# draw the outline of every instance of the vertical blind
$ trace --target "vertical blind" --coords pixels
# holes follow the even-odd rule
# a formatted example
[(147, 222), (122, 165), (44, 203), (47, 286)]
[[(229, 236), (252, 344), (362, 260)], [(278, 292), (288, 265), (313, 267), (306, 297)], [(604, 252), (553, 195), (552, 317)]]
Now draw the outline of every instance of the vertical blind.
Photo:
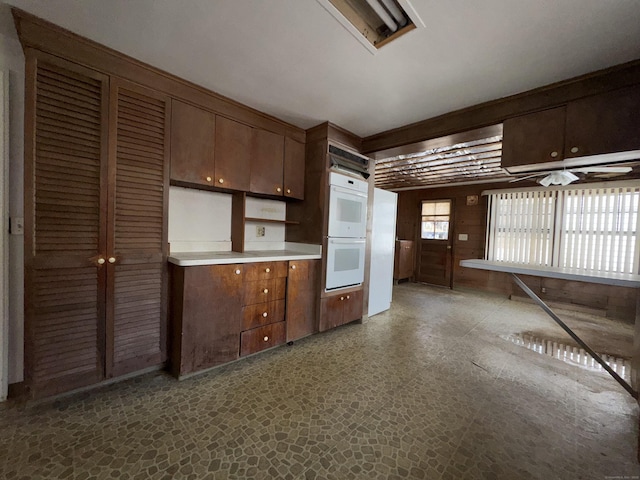
[(486, 245), (486, 259), (537, 266), (557, 266), (592, 272), (639, 273), (638, 222), (638, 206), (640, 202), (640, 186), (611, 184), (580, 188), (539, 189), (534, 190), (490, 192)]

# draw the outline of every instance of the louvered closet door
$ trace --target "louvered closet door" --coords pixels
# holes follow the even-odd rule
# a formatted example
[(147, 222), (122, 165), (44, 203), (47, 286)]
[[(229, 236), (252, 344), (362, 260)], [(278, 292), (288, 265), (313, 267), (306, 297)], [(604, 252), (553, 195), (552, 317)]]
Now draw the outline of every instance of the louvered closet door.
[(27, 51), (27, 89), (25, 121), (27, 139), (25, 153), (25, 263), (26, 267), (25, 381), (33, 397), (42, 397), (97, 382), (104, 377), (104, 361), (105, 267), (98, 264), (100, 253), (105, 251), (105, 244), (106, 199), (105, 190), (107, 146), (108, 79), (103, 75), (48, 56)]
[(110, 218), (107, 250), (110, 254), (108, 271), (107, 320), (107, 376), (116, 376), (159, 364), (166, 359), (166, 279), (167, 223), (166, 219), (169, 173), (169, 99), (157, 93), (120, 80), (112, 79), (110, 113), (111, 130), (110, 177), (115, 188), (110, 191)]

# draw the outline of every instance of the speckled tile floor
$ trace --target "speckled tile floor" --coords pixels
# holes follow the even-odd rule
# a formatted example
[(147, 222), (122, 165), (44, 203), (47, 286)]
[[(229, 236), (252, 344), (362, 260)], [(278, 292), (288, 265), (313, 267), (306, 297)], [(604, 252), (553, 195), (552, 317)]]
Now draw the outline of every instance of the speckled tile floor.
[[(0, 404), (0, 479), (113, 479), (393, 479), (397, 478), (452, 479), (640, 479), (640, 468), (635, 459), (638, 408), (632, 398), (607, 375), (569, 365), (518, 346), (499, 336), (533, 330), (549, 332), (561, 338), (564, 333), (537, 307), (486, 294), (451, 291), (413, 284), (395, 286), (393, 309), (370, 319), (365, 325), (353, 324), (297, 342), (180, 382), (160, 372), (61, 399), (25, 405)], [(560, 316), (569, 324), (603, 322), (584, 314), (577, 316), (563, 312)], [(622, 338), (632, 332), (629, 325), (606, 321), (607, 329)]]

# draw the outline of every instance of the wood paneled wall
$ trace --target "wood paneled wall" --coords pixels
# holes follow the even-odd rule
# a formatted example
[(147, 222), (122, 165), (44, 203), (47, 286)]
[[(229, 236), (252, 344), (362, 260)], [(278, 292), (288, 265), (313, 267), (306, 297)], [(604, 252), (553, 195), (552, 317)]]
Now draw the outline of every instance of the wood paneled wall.
[[(486, 190), (513, 187), (509, 184), (497, 183), (414, 190), (399, 192), (398, 199), (397, 234), (399, 239), (419, 241), (420, 204), (424, 200), (453, 199), (453, 288), (472, 288), (507, 295), (527, 297), (507, 274), (460, 267), (460, 260), (484, 257), (487, 204), (487, 197), (482, 197), (481, 193)], [(607, 316), (631, 322), (634, 322), (636, 307), (636, 292), (632, 288), (609, 286), (536, 277), (522, 276), (525, 283), (545, 301), (557, 302), (604, 311)], [(467, 205), (467, 196), (478, 195), (478, 205)], [(462, 241), (458, 239), (459, 234), (468, 234), (468, 241)]]

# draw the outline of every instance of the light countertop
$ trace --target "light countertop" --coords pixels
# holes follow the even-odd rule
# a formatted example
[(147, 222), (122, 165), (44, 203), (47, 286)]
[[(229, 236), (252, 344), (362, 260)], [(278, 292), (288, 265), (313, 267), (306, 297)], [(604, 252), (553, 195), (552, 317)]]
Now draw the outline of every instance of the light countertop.
[(639, 288), (640, 286), (640, 275), (613, 273), (604, 272), (600, 273), (587, 272), (576, 269), (553, 267), (531, 266), (478, 259), (469, 259), (459, 262), (462, 267), (518, 274), (585, 282)]
[(273, 250), (249, 251), (242, 253), (230, 251), (220, 252), (196, 252), (174, 253), (170, 254), (168, 258), (169, 263), (181, 266), (195, 266), (238, 263), (248, 263), (274, 261), (307, 260), (321, 259), (321, 254), (301, 251), (297, 250), (286, 249), (284, 250)]

